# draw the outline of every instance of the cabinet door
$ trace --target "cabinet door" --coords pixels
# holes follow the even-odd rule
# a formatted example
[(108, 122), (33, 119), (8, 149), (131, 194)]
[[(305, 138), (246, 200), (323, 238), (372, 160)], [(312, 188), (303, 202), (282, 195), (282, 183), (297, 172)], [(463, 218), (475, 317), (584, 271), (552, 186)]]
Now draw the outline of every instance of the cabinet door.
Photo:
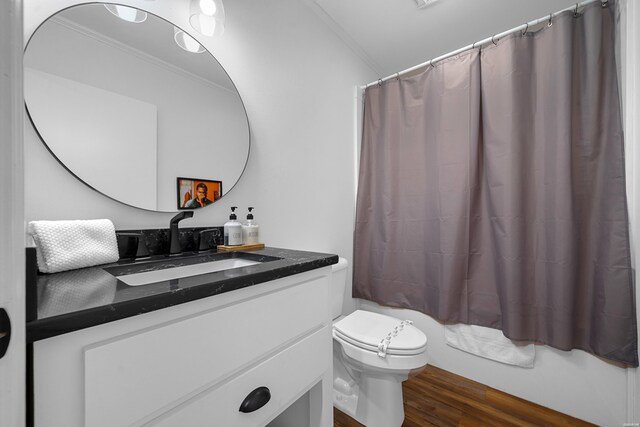
[(328, 324), (328, 277), (320, 277), (276, 292), (174, 322), (123, 338), (93, 346), (84, 352), (85, 382), (85, 426), (90, 427), (102, 426), (109, 427), (144, 423), (223, 381), (227, 381), (269, 355), (280, 351), (298, 339)]
[[(330, 327), (326, 326), (321, 330), (313, 334), (226, 383), (208, 390), (148, 424), (158, 427), (193, 426), (218, 426), (251, 427), (264, 426), (322, 378), (323, 373), (331, 368), (331, 354), (330, 350), (331, 340)], [(248, 394), (261, 387), (269, 388), (270, 398), (266, 404), (253, 412), (245, 413), (238, 410)], [(310, 424), (308, 420), (301, 420), (301, 426)]]

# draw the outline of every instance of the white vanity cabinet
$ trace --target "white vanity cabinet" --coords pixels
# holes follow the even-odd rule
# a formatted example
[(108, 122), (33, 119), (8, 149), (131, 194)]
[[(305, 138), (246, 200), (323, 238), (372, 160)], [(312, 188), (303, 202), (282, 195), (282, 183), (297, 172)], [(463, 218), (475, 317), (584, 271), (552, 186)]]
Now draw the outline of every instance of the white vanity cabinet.
[[(295, 420), (295, 426), (332, 427), (332, 346), (329, 302), (330, 266), (284, 278), (46, 339), (34, 343), (34, 426), (107, 427), (138, 425), (163, 426), (218, 426), (225, 427), (264, 426), (302, 396), (309, 399), (309, 411), (301, 419)], [(271, 398), (260, 408), (248, 413), (238, 410), (248, 394), (261, 387), (267, 387)]]

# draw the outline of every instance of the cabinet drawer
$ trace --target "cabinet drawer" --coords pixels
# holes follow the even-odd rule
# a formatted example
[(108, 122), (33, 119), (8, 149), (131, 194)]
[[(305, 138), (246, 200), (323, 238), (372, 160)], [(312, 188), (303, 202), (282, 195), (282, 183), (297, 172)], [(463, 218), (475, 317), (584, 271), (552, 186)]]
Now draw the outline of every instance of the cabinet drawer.
[(329, 323), (328, 300), (328, 277), (320, 277), (279, 291), (171, 323), (86, 349), (84, 355), (85, 381), (85, 423), (87, 427), (103, 426), (108, 427), (123, 426), (145, 422), (181, 402), (237, 374), (268, 354), (319, 327)]
[[(326, 371), (331, 367), (330, 360), (332, 356), (330, 328), (326, 327), (260, 364), (225, 384), (204, 392), (148, 424), (156, 427), (195, 426), (213, 426), (256, 427), (264, 425), (276, 416), (291, 403)], [(266, 387), (270, 390), (271, 398), (265, 405), (253, 412), (245, 413), (238, 411), (247, 394), (259, 387)]]

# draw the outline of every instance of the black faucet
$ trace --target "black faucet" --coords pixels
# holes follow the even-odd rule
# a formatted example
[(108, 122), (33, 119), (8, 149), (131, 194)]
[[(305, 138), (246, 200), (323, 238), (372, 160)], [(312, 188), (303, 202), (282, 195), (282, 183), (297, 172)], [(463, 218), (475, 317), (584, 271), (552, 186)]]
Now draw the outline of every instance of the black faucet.
[(179, 240), (179, 233), (178, 222), (186, 218), (190, 218), (193, 217), (193, 211), (183, 211), (173, 217), (170, 221), (170, 228), (169, 243), (170, 249), (169, 254), (174, 255), (181, 254), (182, 250)]

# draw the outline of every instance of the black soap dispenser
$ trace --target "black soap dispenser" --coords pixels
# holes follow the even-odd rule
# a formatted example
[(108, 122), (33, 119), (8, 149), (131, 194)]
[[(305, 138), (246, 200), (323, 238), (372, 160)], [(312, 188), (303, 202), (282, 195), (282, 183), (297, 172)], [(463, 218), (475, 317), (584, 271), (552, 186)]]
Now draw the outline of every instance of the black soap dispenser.
[(224, 245), (229, 246), (236, 246), (242, 244), (242, 224), (237, 221), (237, 217), (234, 210), (238, 208), (234, 206), (230, 208), (232, 212), (229, 218), (229, 221), (224, 224)]

